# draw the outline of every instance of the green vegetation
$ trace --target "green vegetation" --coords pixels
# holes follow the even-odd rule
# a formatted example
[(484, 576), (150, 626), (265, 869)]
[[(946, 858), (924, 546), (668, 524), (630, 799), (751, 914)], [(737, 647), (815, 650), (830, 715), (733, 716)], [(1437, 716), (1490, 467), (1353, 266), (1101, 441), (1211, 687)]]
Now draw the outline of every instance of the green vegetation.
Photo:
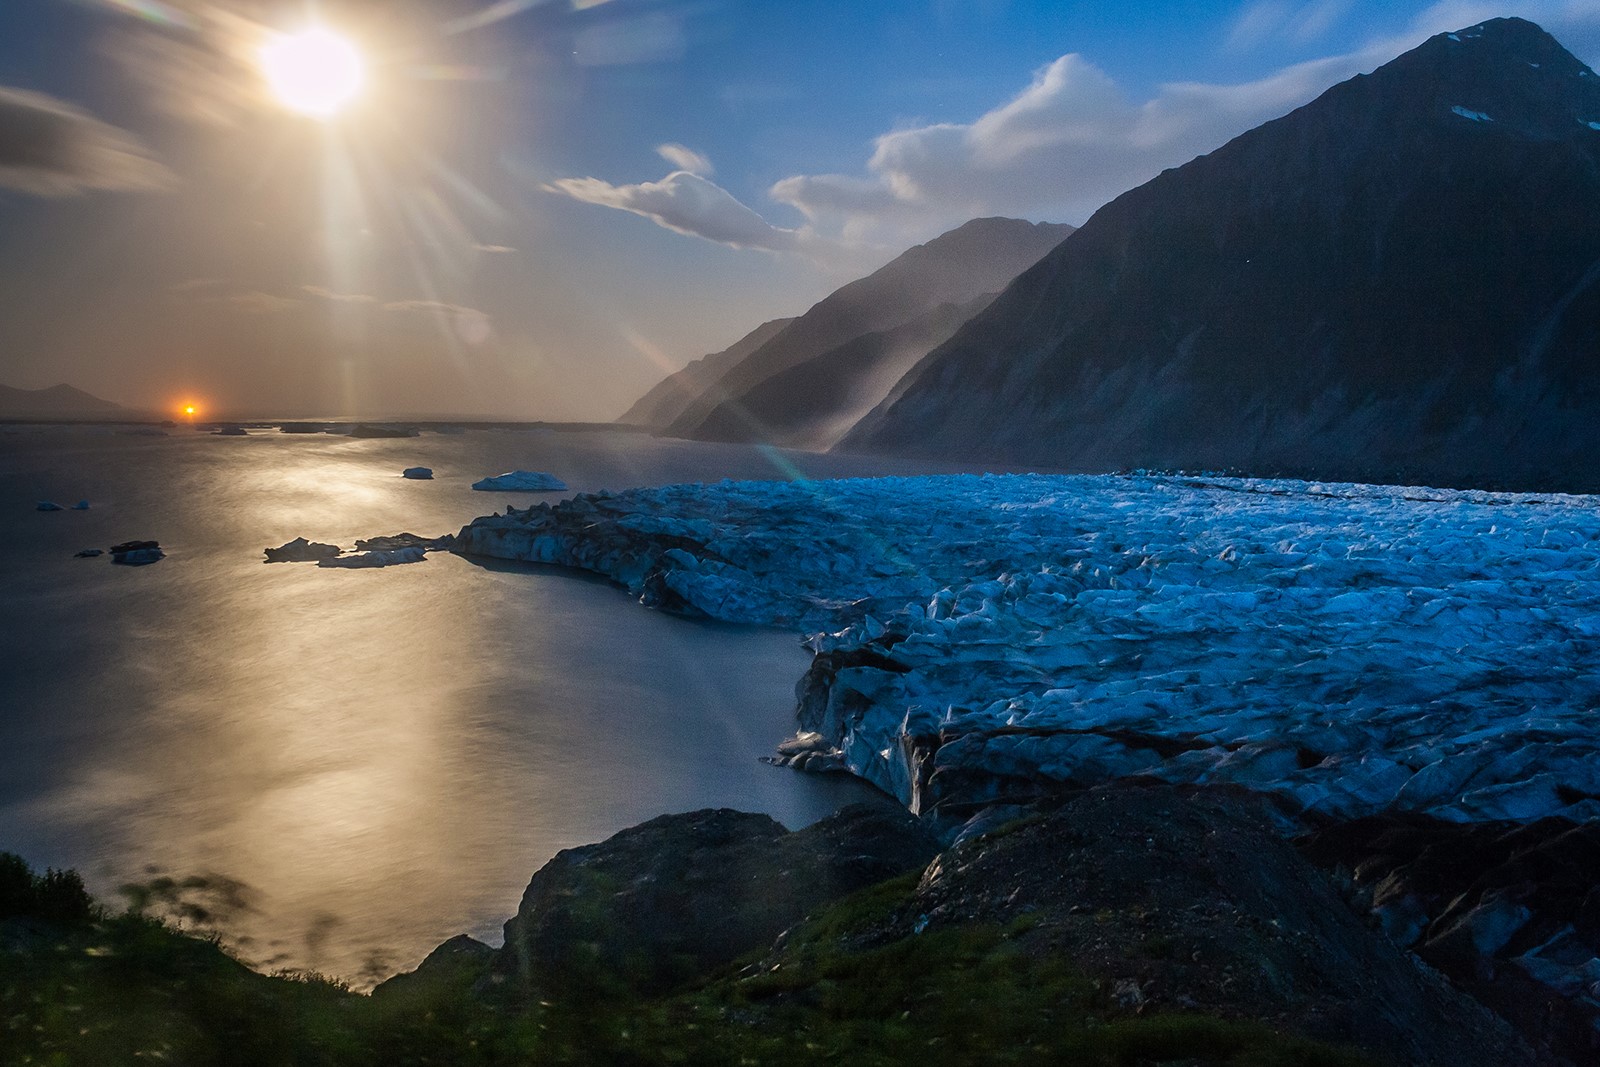
[(1192, 1016), (1139, 1016), (1114, 1008), (1098, 985), (1030, 944), (1029, 924), (952, 926), (913, 934), (917, 917), (904, 913), (917, 877), (898, 878), (853, 895), (794, 932), (777, 953), (668, 996), (640, 1000), (596, 995), (596, 985), (550, 990), (534, 1001), (495, 992), (503, 987), (469, 968), (416, 977), (368, 998), (315, 976), (265, 976), (248, 970), (210, 941), (186, 936), (139, 914), (108, 915), (93, 906), (72, 872), (33, 873), (15, 857), (0, 853), (0, 1063), (88, 1066), (146, 1062), (192, 1065), (324, 1065), (585, 1063), (734, 1065), (845, 1062), (856, 1064), (1068, 1063), (1117, 1067), (1169, 1064), (1191, 1067), (1355, 1067), (1362, 1059), (1249, 1024)]

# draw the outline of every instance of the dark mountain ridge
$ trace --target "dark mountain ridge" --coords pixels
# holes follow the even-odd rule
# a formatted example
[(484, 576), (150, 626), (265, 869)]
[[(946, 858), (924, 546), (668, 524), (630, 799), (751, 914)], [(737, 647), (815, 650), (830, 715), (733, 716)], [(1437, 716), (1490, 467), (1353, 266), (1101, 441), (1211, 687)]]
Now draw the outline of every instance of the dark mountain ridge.
[(134, 414), (127, 409), (66, 384), (59, 384), (45, 389), (29, 390), (0, 385), (0, 419), (102, 419), (127, 416)]
[(1343, 83), (1293, 112), (1110, 202), (930, 356), (840, 444), (853, 450), (995, 459), (1085, 469), (1163, 467), (1387, 481), (1600, 488), (1600, 128), (1600, 79), (1532, 22), (1500, 19), (1430, 40), (1374, 72)]
[[(834, 379), (839, 372), (851, 373), (851, 365), (841, 357), (831, 361), (828, 373), (790, 375), (787, 394), (774, 400), (748, 401), (748, 395), (764, 383), (867, 335), (896, 329), (936, 311), (942, 305), (966, 305), (983, 295), (996, 293), (1073, 231), (1071, 226), (1001, 218), (975, 219), (903, 254), (870, 275), (837, 289), (724, 373), (664, 431), (670, 435), (708, 440), (759, 440), (771, 443), (808, 444), (803, 427), (814, 422), (816, 404), (810, 401), (810, 392), (837, 389)], [(791, 415), (790, 400), (806, 400), (807, 414), (801, 419)], [(895, 379), (925, 353), (919, 352), (905, 359)], [(870, 370), (881, 376), (881, 362)]]
[(792, 322), (794, 318), (783, 318), (765, 322), (726, 349), (695, 360), (657, 384), (615, 421), (620, 423), (662, 429), (675, 420), (720, 377)]

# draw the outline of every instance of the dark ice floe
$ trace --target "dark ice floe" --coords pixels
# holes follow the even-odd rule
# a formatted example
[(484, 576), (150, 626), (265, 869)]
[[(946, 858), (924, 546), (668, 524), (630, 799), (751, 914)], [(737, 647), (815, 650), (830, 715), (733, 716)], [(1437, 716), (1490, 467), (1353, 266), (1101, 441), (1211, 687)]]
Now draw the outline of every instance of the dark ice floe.
[(404, 547), (385, 550), (374, 550), (320, 559), (317, 563), (318, 567), (332, 568), (361, 569), (424, 562), (426, 557), (426, 550), (421, 547)]
[(309, 541), (303, 537), (298, 537), (276, 548), (264, 548), (265, 563), (316, 561), (339, 556), (342, 550), (336, 545)]
[(483, 491), (562, 491), (568, 488), (566, 484), (552, 474), (519, 470), (484, 478), (472, 484), (471, 489)]
[(984, 800), (1042, 782), (1081, 783), (1138, 773), (1184, 782), (1230, 782), (1274, 793), (1296, 808), (1345, 816), (1397, 807), (1462, 821), (1600, 815), (1600, 515), (1597, 499), (1221, 478), (961, 476), (806, 483), (726, 483), (601, 494), (475, 520), (457, 542), (462, 552), (575, 566), (611, 576), (651, 603), (686, 613), (807, 630), (816, 661), (801, 686), (801, 730), (823, 735), (801, 747), (808, 761), (840, 762), (919, 809), (949, 798)]

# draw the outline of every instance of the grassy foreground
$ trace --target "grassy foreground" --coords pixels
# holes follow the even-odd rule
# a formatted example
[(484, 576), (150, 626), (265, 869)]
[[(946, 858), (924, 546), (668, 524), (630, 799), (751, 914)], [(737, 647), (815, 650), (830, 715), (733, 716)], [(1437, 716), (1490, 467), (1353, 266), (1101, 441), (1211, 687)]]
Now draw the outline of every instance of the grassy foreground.
[(915, 878), (899, 878), (857, 894), (803, 925), (771, 956), (661, 997), (639, 998), (612, 981), (602, 961), (562, 989), (514, 992), (473, 970), (435, 975), (365, 997), (323, 977), (257, 974), (228, 956), (215, 942), (193, 938), (138, 914), (109, 914), (91, 902), (73, 872), (33, 873), (16, 857), (0, 853), (0, 1061), (9, 1064), (511, 1064), (515, 1063), (764, 1064), (815, 1062), (954, 1064), (1064, 1062), (1122, 1067), (1150, 1064), (1340, 1067), (1366, 1062), (1353, 1055), (1250, 1025), (1200, 1016), (1141, 1016), (1118, 1010), (1103, 991), (1060, 959), (1036, 958), (1016, 945), (1021, 930), (978, 925), (874, 944), (868, 931), (912, 891)]

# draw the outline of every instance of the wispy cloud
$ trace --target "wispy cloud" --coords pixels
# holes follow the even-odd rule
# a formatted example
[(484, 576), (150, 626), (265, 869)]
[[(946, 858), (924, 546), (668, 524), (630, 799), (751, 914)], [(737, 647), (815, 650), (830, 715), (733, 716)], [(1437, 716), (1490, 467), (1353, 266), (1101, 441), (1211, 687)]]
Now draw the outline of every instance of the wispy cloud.
[(494, 334), (492, 319), (487, 313), (476, 308), (434, 300), (417, 299), (385, 303), (382, 310), (393, 313), (418, 313), (430, 316), (453, 338), (471, 345), (480, 345), (490, 340)]
[(229, 294), (223, 299), (232, 307), (247, 314), (266, 315), (290, 310), (299, 306), (301, 302), (295, 299), (255, 290), (247, 290)]
[(150, 190), (172, 185), (175, 176), (130, 134), (97, 119), (71, 104), (36, 92), (0, 87), (0, 188), (47, 196), (73, 195), (95, 190)]
[(367, 304), (378, 303), (377, 298), (368, 294), (345, 293), (339, 292), (315, 285), (301, 285), (301, 291), (317, 299), (338, 303)]
[(656, 153), (679, 170), (685, 171), (705, 177), (713, 175), (714, 169), (709, 159), (703, 154), (677, 143), (667, 143), (657, 146)]
[(1228, 46), (1235, 49), (1251, 49), (1277, 39), (1303, 45), (1318, 40), (1333, 28), (1354, 7), (1354, 0), (1311, 0), (1304, 2), (1289, 0), (1253, 0), (1241, 9), (1228, 36)]
[(810, 251), (814, 241), (808, 232), (774, 226), (717, 184), (681, 169), (659, 181), (617, 186), (596, 178), (563, 179), (544, 185), (545, 189), (580, 201), (626, 211), (648, 218), (666, 229), (738, 248), (761, 249), (776, 252)]

